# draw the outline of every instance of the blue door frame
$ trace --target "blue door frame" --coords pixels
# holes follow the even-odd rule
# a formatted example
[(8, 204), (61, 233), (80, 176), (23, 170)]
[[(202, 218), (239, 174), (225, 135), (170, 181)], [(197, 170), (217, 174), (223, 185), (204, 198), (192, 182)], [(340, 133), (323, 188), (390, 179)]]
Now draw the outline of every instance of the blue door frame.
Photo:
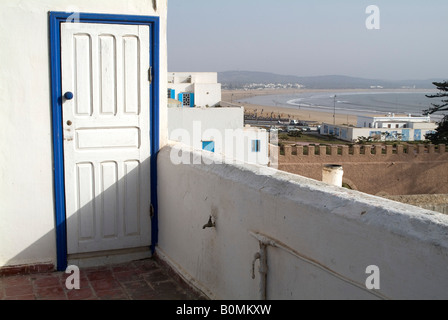
[(158, 215), (157, 192), (157, 154), (159, 150), (159, 99), (160, 73), (159, 30), (160, 26), (159, 17), (85, 13), (49, 12), (50, 54), (51, 82), (52, 119), (54, 175), (55, 214), (56, 232), (57, 262), (57, 269), (63, 272), (67, 267), (67, 239), (64, 172), (64, 161), (62, 115), (61, 53), (60, 45), (61, 37), (60, 25), (64, 22), (73, 22), (73, 17), (76, 17), (76, 22), (85, 23), (119, 24), (136, 25), (148, 25), (150, 29), (150, 65), (153, 71), (153, 80), (150, 86), (150, 111), (151, 119), (150, 123), (151, 177), (151, 199), (154, 211), (151, 221), (152, 236), (151, 243), (151, 250), (154, 254), (155, 247), (158, 241)]

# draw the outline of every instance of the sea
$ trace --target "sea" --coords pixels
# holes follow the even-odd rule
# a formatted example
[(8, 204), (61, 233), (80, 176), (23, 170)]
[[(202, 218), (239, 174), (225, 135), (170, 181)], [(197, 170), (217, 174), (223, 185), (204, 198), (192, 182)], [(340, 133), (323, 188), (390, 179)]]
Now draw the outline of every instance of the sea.
[[(260, 95), (240, 100), (240, 104), (245, 102), (265, 106), (277, 106), (287, 108), (306, 110), (310, 110), (340, 114), (361, 115), (374, 115), (383, 116), (391, 114), (410, 114), (414, 116), (421, 116), (425, 110), (431, 107), (431, 103), (440, 103), (442, 99), (436, 98), (429, 98), (425, 95), (437, 93), (428, 89), (427, 91), (397, 92), (383, 91), (331, 92), (312, 92), (292, 94), (264, 95)], [(433, 121), (440, 121), (443, 117), (445, 113), (437, 113), (430, 116)]]

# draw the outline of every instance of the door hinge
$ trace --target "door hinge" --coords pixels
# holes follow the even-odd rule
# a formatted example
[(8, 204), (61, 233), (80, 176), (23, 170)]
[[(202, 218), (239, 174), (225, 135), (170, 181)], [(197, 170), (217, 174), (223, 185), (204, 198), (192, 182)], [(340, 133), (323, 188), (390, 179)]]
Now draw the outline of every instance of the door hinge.
[(152, 67), (149, 67), (148, 74), (148, 80), (151, 85), (152, 83), (152, 77), (153, 79), (152, 74)]
[(154, 216), (154, 208), (153, 204), (150, 204), (150, 218), (153, 218)]

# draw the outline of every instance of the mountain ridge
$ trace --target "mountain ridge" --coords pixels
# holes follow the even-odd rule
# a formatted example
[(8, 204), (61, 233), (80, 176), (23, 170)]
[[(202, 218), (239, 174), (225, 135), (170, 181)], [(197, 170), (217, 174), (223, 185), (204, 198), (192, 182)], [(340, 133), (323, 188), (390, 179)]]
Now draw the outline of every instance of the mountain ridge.
[(224, 87), (235, 88), (254, 83), (263, 84), (267, 84), (271, 83), (280, 84), (295, 83), (300, 84), (310, 89), (367, 89), (374, 87), (389, 89), (411, 88), (422, 89), (434, 89), (433, 81), (445, 81), (439, 78), (420, 80), (393, 80), (371, 79), (362, 78), (343, 75), (302, 76), (288, 75), (283, 75), (274, 73), (253, 71), (225, 71), (223, 72), (218, 72), (218, 80)]

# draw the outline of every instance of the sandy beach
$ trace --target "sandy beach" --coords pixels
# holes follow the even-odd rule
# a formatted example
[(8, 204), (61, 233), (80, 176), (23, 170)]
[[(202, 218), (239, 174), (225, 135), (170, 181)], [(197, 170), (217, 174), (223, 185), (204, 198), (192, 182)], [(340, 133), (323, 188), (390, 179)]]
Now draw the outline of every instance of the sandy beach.
[[(241, 104), (244, 105), (246, 114), (254, 114), (256, 111), (259, 117), (263, 111), (263, 116), (269, 116), (272, 114), (275, 118), (280, 114), (281, 118), (286, 118), (307, 121), (314, 121), (320, 124), (323, 123), (333, 123), (333, 112), (327, 112), (307, 110), (301, 110), (292, 108), (288, 108), (280, 106), (268, 106), (245, 103)], [(311, 93), (328, 92), (329, 90), (296, 89), (277, 89), (273, 90), (267, 89), (262, 90), (222, 90), (222, 100), (228, 102), (236, 103), (239, 100), (261, 95), (297, 94), (298, 93)], [(357, 115), (337, 114), (336, 112), (336, 124), (342, 124), (357, 125)], [(340, 92), (366, 92), (366, 89), (353, 89), (351, 90), (346, 89), (342, 90), (330, 90), (335, 93)], [(389, 90), (383, 89), (382, 92), (402, 92), (405, 90)], [(413, 92), (411, 89), (406, 92)]]

